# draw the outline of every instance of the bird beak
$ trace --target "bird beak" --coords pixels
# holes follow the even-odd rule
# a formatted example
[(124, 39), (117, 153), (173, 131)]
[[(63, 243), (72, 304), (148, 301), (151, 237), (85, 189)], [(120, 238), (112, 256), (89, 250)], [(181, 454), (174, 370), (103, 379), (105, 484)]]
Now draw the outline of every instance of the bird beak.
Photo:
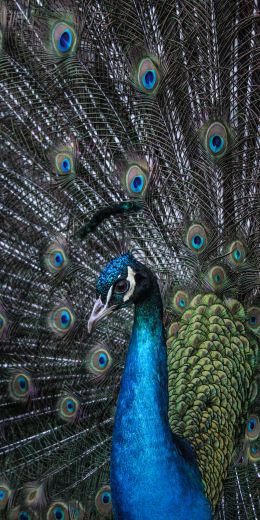
[(96, 323), (102, 319), (106, 316), (112, 313), (117, 307), (117, 305), (113, 305), (109, 307), (107, 302), (103, 304), (100, 296), (96, 301), (93, 308), (91, 315), (88, 321), (88, 332), (90, 333), (94, 330)]

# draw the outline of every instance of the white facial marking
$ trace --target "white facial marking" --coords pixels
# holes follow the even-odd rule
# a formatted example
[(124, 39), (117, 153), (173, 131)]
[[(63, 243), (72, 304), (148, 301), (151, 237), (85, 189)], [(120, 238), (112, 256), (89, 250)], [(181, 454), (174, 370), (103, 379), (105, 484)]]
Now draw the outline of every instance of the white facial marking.
[(135, 273), (132, 268), (128, 266), (128, 274), (127, 279), (129, 282), (130, 286), (126, 294), (124, 295), (123, 300), (124, 302), (128, 301), (134, 292), (136, 284), (135, 279)]
[(113, 286), (111, 286), (107, 294), (106, 303), (107, 306), (109, 302), (111, 297)]

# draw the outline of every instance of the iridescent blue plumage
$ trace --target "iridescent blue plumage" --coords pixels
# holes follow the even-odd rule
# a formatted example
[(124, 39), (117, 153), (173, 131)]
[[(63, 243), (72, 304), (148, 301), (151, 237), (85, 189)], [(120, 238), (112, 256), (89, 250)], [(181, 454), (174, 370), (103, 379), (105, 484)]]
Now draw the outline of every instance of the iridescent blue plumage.
[[(111, 480), (113, 511), (116, 519), (139, 519), (141, 507), (143, 520), (193, 519), (207, 520), (211, 518), (211, 510), (203, 491), (203, 486), (194, 455), (189, 444), (173, 435), (168, 422), (168, 386), (166, 346), (162, 318), (162, 302), (156, 279), (148, 269), (134, 259), (131, 255), (127, 254), (112, 260), (101, 274), (97, 284), (97, 292), (108, 305), (112, 288), (124, 277), (131, 280), (130, 287), (121, 301), (117, 300), (117, 306), (123, 306), (135, 302), (135, 318), (117, 405), (113, 435), (111, 462)], [(113, 289), (111, 297), (114, 303)], [(147, 282), (142, 286), (144, 278)]]

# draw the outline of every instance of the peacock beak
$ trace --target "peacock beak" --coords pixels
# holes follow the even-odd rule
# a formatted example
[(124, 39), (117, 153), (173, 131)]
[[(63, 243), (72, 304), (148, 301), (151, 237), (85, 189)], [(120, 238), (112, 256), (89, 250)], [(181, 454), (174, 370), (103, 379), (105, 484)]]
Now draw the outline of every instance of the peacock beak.
[(88, 321), (88, 332), (91, 333), (94, 329), (96, 325), (97, 322), (101, 320), (106, 316), (112, 313), (117, 307), (117, 305), (114, 305), (108, 306), (108, 301), (107, 303), (103, 304), (100, 296), (96, 301), (93, 308), (91, 315)]

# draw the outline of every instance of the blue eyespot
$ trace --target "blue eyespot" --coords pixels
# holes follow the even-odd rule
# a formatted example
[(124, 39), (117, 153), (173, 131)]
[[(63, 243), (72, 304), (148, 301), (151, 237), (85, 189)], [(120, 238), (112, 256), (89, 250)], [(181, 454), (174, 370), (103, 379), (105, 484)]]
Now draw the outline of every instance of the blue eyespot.
[(18, 517), (19, 519), (20, 520), (30, 520), (30, 515), (26, 512), (20, 512)]
[(105, 352), (101, 352), (99, 355), (98, 361), (99, 361), (100, 368), (105, 368), (107, 366), (108, 362), (108, 357)]
[(223, 137), (217, 134), (215, 134), (211, 136), (209, 140), (209, 144), (210, 148), (213, 153), (218, 154), (223, 148), (225, 143)]
[(186, 303), (184, 299), (180, 299), (179, 302), (180, 307), (184, 308), (186, 305)]
[(58, 48), (60, 52), (64, 53), (69, 51), (72, 45), (73, 42), (73, 38), (72, 31), (68, 28), (64, 30), (60, 36), (58, 42)]
[(214, 280), (217, 282), (215, 283), (220, 283), (221, 282), (221, 278), (220, 274), (216, 274), (214, 278)]
[(204, 244), (205, 240), (204, 239), (201, 235), (196, 234), (192, 239), (192, 245), (194, 248), (194, 249), (198, 250), (202, 248)]
[(251, 320), (249, 320), (251, 325), (255, 325), (257, 321), (256, 316), (251, 316), (250, 319)]
[(69, 413), (73, 413), (75, 410), (75, 403), (71, 400), (69, 399), (67, 402), (67, 409)]
[(155, 70), (154, 69), (150, 69), (145, 72), (142, 77), (142, 83), (145, 89), (150, 90), (152, 90), (154, 87), (156, 83), (157, 79), (157, 75)]
[(55, 507), (54, 512), (53, 510), (54, 518), (57, 520), (63, 520), (65, 519), (65, 515), (61, 508), (59, 507)]
[(136, 193), (140, 193), (142, 190), (144, 186), (144, 180), (142, 176), (138, 175), (139, 176), (135, 176), (131, 183), (131, 187), (132, 191)]
[(62, 160), (61, 164), (61, 168), (64, 173), (66, 173), (70, 171), (71, 169), (71, 162), (69, 158), (67, 157), (66, 157)]
[(0, 328), (1, 330), (4, 324), (4, 321), (2, 317), (0, 317)]
[(22, 392), (26, 392), (28, 389), (28, 382), (24, 376), (19, 376), (18, 381), (19, 387)]
[(256, 419), (252, 418), (248, 423), (248, 431), (251, 432), (253, 431), (256, 426), (257, 422), (256, 423)]
[(56, 252), (58, 253), (55, 253), (54, 259), (54, 263), (56, 267), (60, 267), (64, 262), (64, 260), (63, 256), (61, 252)]
[(6, 498), (7, 494), (7, 492), (5, 490), (1, 489), (0, 492), (0, 501), (2, 501)]
[(101, 496), (101, 499), (104, 504), (109, 504), (111, 501), (111, 493), (107, 492), (103, 492)]
[(63, 310), (61, 314), (61, 327), (64, 329), (68, 328), (71, 322), (71, 317), (69, 312), (65, 310)]
[(241, 257), (241, 253), (239, 249), (235, 249), (233, 255), (234, 253), (234, 256), (235, 260), (239, 261)]

